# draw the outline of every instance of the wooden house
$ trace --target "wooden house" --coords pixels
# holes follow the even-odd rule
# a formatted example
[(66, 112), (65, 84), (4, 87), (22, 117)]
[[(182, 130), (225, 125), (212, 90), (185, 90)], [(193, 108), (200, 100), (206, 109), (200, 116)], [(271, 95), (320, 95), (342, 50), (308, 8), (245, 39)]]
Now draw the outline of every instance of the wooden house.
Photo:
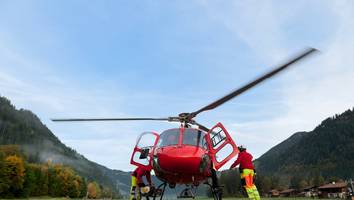
[(281, 197), (293, 197), (298, 195), (296, 194), (298, 194), (296, 190), (294, 189), (288, 188), (290, 189), (286, 189), (282, 191), (279, 192), (281, 193), (279, 193)]
[(318, 191), (316, 186), (309, 186), (305, 188), (304, 188), (301, 194), (303, 194), (300, 196), (309, 197), (317, 197), (318, 195)]
[(334, 183), (329, 183), (318, 187), (319, 195), (319, 197), (326, 198), (346, 198), (347, 187), (347, 183), (345, 182), (332, 182)]
[(268, 192), (268, 197), (279, 197), (280, 195), (279, 191), (275, 189), (271, 190)]

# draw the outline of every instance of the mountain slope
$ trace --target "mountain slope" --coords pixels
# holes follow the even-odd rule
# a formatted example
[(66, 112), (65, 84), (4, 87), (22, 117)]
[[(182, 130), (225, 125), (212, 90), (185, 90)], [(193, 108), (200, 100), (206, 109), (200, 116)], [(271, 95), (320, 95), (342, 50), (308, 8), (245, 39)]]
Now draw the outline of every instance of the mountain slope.
[(264, 154), (258, 159), (255, 162), (257, 166), (257, 170), (262, 174), (267, 175), (280, 175), (293, 176), (295, 175), (307, 177), (312, 176), (316, 174), (320, 174), (325, 177), (336, 177), (346, 179), (354, 176), (354, 110), (348, 110), (341, 114), (325, 120), (311, 132), (302, 132), (296, 133), (281, 143), (277, 145)]
[(129, 173), (116, 170), (111, 170), (104, 166), (98, 164), (87, 159), (62, 143), (46, 126), (42, 124), (38, 117), (31, 112), (23, 109), (17, 110), (15, 108), (6, 98), (0, 97), (0, 144), (18, 144), (28, 157), (28, 161), (35, 163), (41, 163), (49, 161), (56, 163), (62, 163), (71, 167), (82, 176), (90, 180), (94, 180), (101, 184), (111, 188), (117, 194), (121, 193), (126, 194), (129, 189), (129, 182), (126, 182), (127, 177), (131, 177)]

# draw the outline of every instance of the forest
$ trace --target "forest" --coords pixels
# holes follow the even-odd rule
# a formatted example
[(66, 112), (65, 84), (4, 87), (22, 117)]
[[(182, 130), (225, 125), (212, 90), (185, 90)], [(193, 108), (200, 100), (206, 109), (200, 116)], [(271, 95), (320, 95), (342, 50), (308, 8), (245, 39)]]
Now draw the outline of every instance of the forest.
[[(322, 185), (327, 182), (337, 181), (341, 179), (336, 177), (331, 177), (327, 179), (318, 174), (316, 176), (304, 178), (299, 176), (292, 176), (287, 183), (282, 182), (278, 176), (272, 176), (262, 175), (256, 174), (255, 179), (255, 183), (261, 195), (264, 196), (271, 190), (274, 189), (281, 191), (290, 188), (300, 190), (310, 186), (318, 186)], [(241, 189), (240, 174), (237, 168), (232, 170), (228, 170), (222, 171), (219, 179), (220, 183), (223, 187), (223, 195), (226, 197), (242, 197), (242, 191)], [(211, 192), (210, 194), (208, 190), (207, 196), (211, 196)]]
[[(17, 189), (15, 197), (24, 196), (36, 196), (40, 195), (61, 196), (67, 193), (57, 191), (52, 187), (57, 187), (59, 184), (50, 185), (44, 183), (40, 185), (42, 179), (48, 180), (45, 177), (51, 174), (49, 181), (50, 184), (55, 180), (62, 180), (56, 177), (64, 176), (72, 184), (71, 179), (75, 179), (81, 186), (90, 184), (90, 188), (96, 188), (91, 186), (97, 186), (97, 194), (109, 191), (113, 192), (112, 196), (117, 198), (120, 197), (120, 188), (127, 190), (128, 186), (123, 185), (117, 186), (117, 180), (127, 176), (128, 172), (125, 173), (118, 170), (112, 170), (89, 160), (61, 142), (40, 120), (35, 114), (28, 110), (18, 109), (5, 97), (0, 97), (0, 145), (2, 148), (1, 165), (6, 167), (5, 163), (9, 163), (11, 159), (6, 161), (7, 157), (16, 155), (16, 160), (21, 160), (25, 169), (24, 180), (27, 178), (36, 178), (33, 188), (25, 188), (23, 191), (23, 187), (27, 187), (27, 182), (23, 182), (21, 191)], [(15, 192), (14, 188), (8, 188), (5, 195), (5, 188), (10, 184), (6, 184), (0, 187), (0, 196), (10, 196), (9, 192)], [(78, 192), (71, 191), (70, 196), (75, 196)], [(35, 188), (39, 188), (43, 186), (43, 192), (35, 192), (40, 190)], [(6, 178), (0, 180), (1, 184), (5, 182)], [(47, 172), (49, 173), (40, 175), (40, 172)], [(81, 192), (80, 196), (87, 195)], [(51, 175), (58, 173), (58, 176)], [(4, 150), (9, 148), (14, 150)], [(17, 150), (13, 149), (15, 145)]]
[(46, 163), (41, 164), (29, 163), (25, 155), (20, 150), (18, 145), (0, 145), (0, 198), (24, 198), (38, 196), (63, 197), (78, 198), (86, 197), (89, 198), (111, 198), (113, 194), (109, 188), (104, 187), (93, 181), (91, 182), (80, 176), (70, 167), (59, 164), (54, 164), (49, 161)]
[[(301, 190), (307, 187), (317, 187), (327, 183), (354, 179), (354, 112), (354, 108), (346, 111), (340, 114), (337, 114), (322, 121), (314, 130), (307, 132), (299, 132), (294, 134), (262, 155), (262, 156), (254, 161), (256, 167), (257, 173), (255, 181), (260, 193), (264, 195), (274, 188), (279, 191), (290, 188), (298, 190)], [(224, 196), (241, 196), (240, 176), (238, 170), (226, 170), (221, 172), (220, 181), (224, 188)]]

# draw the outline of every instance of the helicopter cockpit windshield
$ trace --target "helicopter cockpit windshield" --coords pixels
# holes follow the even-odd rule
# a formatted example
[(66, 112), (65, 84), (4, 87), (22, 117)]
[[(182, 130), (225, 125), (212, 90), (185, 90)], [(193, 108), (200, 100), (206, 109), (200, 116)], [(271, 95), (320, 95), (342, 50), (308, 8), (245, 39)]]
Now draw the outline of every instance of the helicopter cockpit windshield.
[[(207, 147), (206, 141), (204, 137), (206, 133), (200, 130), (192, 128), (185, 128), (183, 133), (182, 144), (185, 145), (197, 146), (202, 147), (206, 149)], [(163, 147), (167, 146), (178, 145), (179, 143), (179, 138), (181, 129), (171, 129), (164, 131), (160, 136), (160, 138), (158, 143), (158, 147)]]
[(200, 130), (191, 128), (188, 128), (184, 129), (182, 144), (187, 145), (197, 146), (205, 148), (207, 148), (206, 146), (205, 137), (205, 133)]
[(161, 147), (174, 145), (178, 145), (180, 132), (180, 129), (171, 129), (167, 130), (162, 133), (161, 132), (160, 138), (158, 143), (158, 147)]

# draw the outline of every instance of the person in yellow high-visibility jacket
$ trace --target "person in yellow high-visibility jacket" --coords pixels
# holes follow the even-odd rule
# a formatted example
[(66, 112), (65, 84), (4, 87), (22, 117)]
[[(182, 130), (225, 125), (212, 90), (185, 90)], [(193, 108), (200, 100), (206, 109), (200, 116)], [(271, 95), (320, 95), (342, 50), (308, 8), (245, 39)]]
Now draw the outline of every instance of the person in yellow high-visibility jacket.
[(240, 174), (241, 178), (242, 186), (246, 191), (249, 199), (256, 200), (260, 200), (260, 196), (256, 186), (253, 181), (254, 173), (255, 175), (254, 168), (252, 161), (253, 157), (250, 153), (247, 152), (245, 147), (241, 145), (238, 148), (240, 152), (236, 161), (231, 165), (230, 169), (234, 168), (238, 165), (240, 165), (239, 170), (240, 168)]
[(134, 172), (133, 171), (131, 175), (132, 179), (130, 196), (130, 200), (140, 200), (141, 198), (140, 192), (140, 188), (144, 187), (145, 185), (142, 179), (143, 176), (145, 176), (148, 182), (149, 186), (153, 186), (151, 178), (151, 173), (150, 175), (151, 170), (146, 170), (145, 168), (141, 167), (137, 167)]

